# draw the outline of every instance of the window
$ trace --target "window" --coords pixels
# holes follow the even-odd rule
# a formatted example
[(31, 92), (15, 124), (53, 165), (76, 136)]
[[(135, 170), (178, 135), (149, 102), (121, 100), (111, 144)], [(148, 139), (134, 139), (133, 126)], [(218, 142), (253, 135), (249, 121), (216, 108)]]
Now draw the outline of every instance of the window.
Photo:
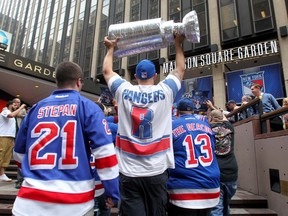
[[(130, 17), (130, 22), (137, 21), (141, 20), (140, 19), (141, 14), (140, 13), (141, 1), (139, 0), (132, 0), (130, 6), (131, 6)], [(134, 55), (128, 56), (128, 66), (136, 65), (138, 62), (139, 55), (138, 54)]]
[[(175, 22), (182, 22), (183, 17), (188, 13), (193, 10), (195, 10), (197, 14), (200, 28), (200, 43), (193, 43), (189, 42), (186, 40), (184, 40), (183, 47), (184, 51), (190, 52), (196, 49), (207, 47), (209, 44), (209, 38), (208, 40), (209, 34), (208, 21), (207, 1), (205, 0), (181, 0), (183, 1), (177, 0), (173, 0), (169, 1), (169, 15), (168, 13), (169, 20), (173, 20)], [(169, 55), (174, 55), (175, 53), (175, 48), (173, 43), (172, 42), (169, 46)]]
[(89, 2), (90, 4), (89, 8), (90, 8), (88, 21), (89, 19), (88, 25), (86, 38), (85, 49), (84, 60), (84, 64), (82, 67), (85, 74), (84, 78), (85, 77), (90, 77), (90, 73), (92, 64), (92, 59), (94, 42), (94, 38), (96, 26), (97, 7), (97, 0), (93, 0)]
[[(181, 20), (181, 1), (179, 0), (172, 0), (170, 1), (169, 2), (169, 15), (168, 13), (169, 20), (173, 20), (175, 22), (180, 22)], [(176, 54), (175, 49), (175, 47), (173, 43), (170, 43), (169, 48), (168, 46), (168, 51), (169, 55), (172, 55)]]
[(238, 27), (238, 23), (236, 11), (236, 7), (235, 0), (221, 0), (219, 1), (220, 9), (220, 20), (222, 37), (222, 41), (226, 41), (234, 39), (239, 37)]
[(196, 43), (194, 44), (194, 48), (199, 48), (207, 46), (209, 44), (208, 35), (209, 37), (208, 29), (208, 25), (207, 18), (208, 20), (207, 4), (206, 0), (193, 0), (192, 6), (192, 10), (194, 10), (197, 12), (198, 20), (200, 28), (200, 43)]
[(97, 61), (97, 74), (102, 74), (102, 66), (104, 58), (106, 53), (106, 49), (103, 43), (104, 38), (107, 34), (108, 30), (108, 21), (110, 4), (110, 0), (104, 0), (103, 2), (101, 19), (100, 24), (100, 29), (98, 46)]
[(252, 0), (251, 3), (253, 5), (251, 5), (253, 17), (254, 26), (254, 30), (256, 33), (261, 32), (268, 30), (275, 28), (274, 27), (273, 21), (271, 13), (271, 8), (270, 1), (268, 0)]
[[(104, 0), (103, 3), (102, 9), (102, 13), (100, 25), (99, 41), (98, 45), (99, 51), (97, 54), (98, 55), (97, 60), (97, 75), (103, 74), (102, 73), (102, 66), (104, 58), (106, 54), (106, 48), (103, 43), (103, 39), (107, 34), (109, 27), (112, 24), (123, 23), (124, 19), (124, 14), (125, 2), (124, 0), (120, 0), (114, 1)], [(117, 71), (121, 70), (121, 59), (114, 58), (113, 65), (113, 70), (117, 72)], [(109, 13), (113, 14), (113, 17), (109, 16)]]
[[(148, 19), (152, 19), (159, 18), (160, 16), (160, 11), (159, 0), (149, 0), (148, 3), (148, 8), (151, 10), (148, 10)], [(153, 50), (148, 52), (147, 53), (147, 58), (151, 60), (155, 60), (159, 58), (159, 55), (160, 51), (158, 50)]]

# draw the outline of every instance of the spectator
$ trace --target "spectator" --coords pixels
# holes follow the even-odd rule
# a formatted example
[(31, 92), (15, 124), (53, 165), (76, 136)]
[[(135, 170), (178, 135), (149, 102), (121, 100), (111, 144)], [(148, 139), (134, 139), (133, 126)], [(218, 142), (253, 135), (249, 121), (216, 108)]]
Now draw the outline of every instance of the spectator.
[(162, 81), (156, 85), (153, 84), (157, 76), (155, 66), (150, 60), (143, 60), (137, 65), (135, 77), (139, 85), (133, 85), (129, 82), (123, 79), (116, 73), (112, 70), (114, 49), (119, 39), (110, 40), (105, 36), (104, 43), (108, 50), (103, 62), (103, 75), (113, 96), (116, 100), (118, 105), (118, 133), (116, 141), (116, 153), (119, 161), (120, 177), (120, 192), (121, 196), (120, 215), (155, 216), (166, 214), (167, 198), (166, 184), (168, 177), (167, 168), (174, 168), (174, 162), (172, 141), (172, 117), (171, 113), (173, 102), (180, 88), (185, 69), (185, 57), (181, 47), (184, 37), (176, 34), (175, 38), (176, 60), (176, 70), (172, 72)]
[[(106, 200), (105, 196), (104, 189), (101, 182), (95, 166), (93, 163), (94, 162), (95, 164), (95, 160), (92, 154), (92, 167), (91, 165), (94, 174), (95, 180), (95, 189), (96, 187), (95, 193), (95, 197), (94, 199), (95, 203), (94, 210), (96, 214), (94, 215), (99, 216), (110, 216), (110, 208), (107, 208), (105, 201)], [(111, 132), (113, 143), (115, 146), (116, 137), (118, 126), (118, 125), (112, 122), (107, 121), (107, 122), (109, 129)], [(107, 116), (108, 114), (106, 106), (100, 102), (95, 102), (101, 109), (104, 113), (107, 118)]]
[(26, 105), (24, 104), (17, 108), (13, 103), (12, 101), (8, 101), (6, 105), (3, 109), (0, 116), (0, 150), (1, 148), (0, 155), (0, 181), (12, 181), (12, 179), (8, 178), (6, 174), (5, 173), (6, 168), (9, 166), (12, 155), (14, 145), (14, 141), (16, 134), (16, 122), (15, 118)]
[[(287, 113), (283, 115), (283, 127), (284, 129), (288, 129), (288, 113)], [(288, 97), (287, 97), (283, 99), (282, 107), (288, 107)]]
[(218, 163), (220, 170), (220, 189), (221, 191), (220, 196), (220, 200), (217, 206), (212, 209), (211, 216), (229, 215), (229, 203), (231, 199), (236, 192), (237, 188), (238, 171), (238, 167), (235, 155), (234, 154), (234, 129), (231, 123), (226, 119), (221, 111), (216, 109), (211, 111), (209, 119), (210, 124), (216, 138), (215, 152)]
[(95, 184), (94, 203), (94, 216), (110, 216), (111, 214), (111, 209), (106, 206), (106, 199), (105, 192), (104, 188), (97, 171), (96, 167), (95, 158), (93, 154), (91, 154), (90, 163), (93, 175), (95, 179)]
[[(26, 116), (27, 112), (26, 114), (26, 110), (24, 107), (19, 113), (15, 119), (16, 119), (17, 127), (16, 129), (17, 133), (19, 128), (20, 128), (23, 118)], [(21, 170), (20, 168), (17, 168), (17, 181), (15, 183), (15, 187), (16, 189), (20, 189), (22, 185), (23, 179), (22, 175)], [(18, 109), (21, 105), (21, 100), (19, 98), (15, 98), (14, 97), (13, 102)]]
[(243, 95), (241, 100), (242, 104), (243, 105), (244, 105), (252, 101), (252, 97), (249, 95)]
[[(248, 107), (244, 110), (239, 113), (239, 120), (245, 119), (252, 116), (257, 113), (254, 106), (249, 106), (251, 107)], [(249, 95), (244, 95), (243, 94), (241, 102), (242, 100), (242, 102), (241, 106), (246, 104), (252, 101), (252, 97)]]
[[(268, 93), (265, 93), (261, 92), (261, 90), (262, 86), (258, 84), (255, 83), (251, 85), (251, 90), (253, 95), (261, 99), (262, 103), (263, 113), (268, 113), (276, 110), (281, 108), (277, 101), (272, 94)], [(270, 126), (273, 131), (283, 130), (283, 123), (281, 118), (277, 116), (278, 117), (271, 118), (270, 121)], [(257, 110), (259, 110), (258, 107)]]
[[(221, 109), (223, 108), (217, 107), (214, 105), (213, 104), (210, 100), (207, 100), (206, 103), (208, 109), (207, 111), (207, 115), (205, 116), (209, 116), (211, 111), (216, 109), (221, 111), (224, 115), (224, 117), (227, 121), (226, 114), (227, 116), (230, 112), (226, 110)], [(209, 122), (209, 119), (207, 119), (207, 122)], [(226, 103), (226, 107), (227, 109), (227, 105)]]
[(40, 214), (45, 215), (71, 215), (75, 216), (94, 215), (94, 177), (91, 172), (90, 161), (91, 152), (94, 156), (97, 170), (105, 190), (107, 206), (110, 207), (119, 200), (119, 191), (118, 166), (111, 135), (107, 129), (104, 119), (104, 115), (102, 111), (95, 103), (80, 95), (79, 91), (81, 90), (83, 83), (83, 72), (79, 66), (72, 62), (63, 62), (58, 65), (56, 69), (56, 82), (58, 89), (54, 91), (51, 95), (35, 104), (24, 119), (18, 133), (15, 144), (14, 155), (14, 159), (22, 164), (22, 172), (24, 179), (12, 209), (13, 215), (27, 215), (31, 216)]
[(227, 103), (227, 108), (229, 112), (230, 110), (230, 112), (235, 110), (239, 108), (239, 107), (234, 100), (229, 100)]
[[(109, 116), (109, 114), (108, 110), (106, 106), (100, 102), (95, 102), (101, 109), (104, 113), (105, 117), (106, 120), (112, 135), (112, 139), (115, 146), (116, 141), (116, 137), (118, 128), (118, 123), (114, 123), (118, 121), (118, 117), (115, 118), (115, 116)], [(117, 121), (114, 120), (117, 119)]]
[(219, 201), (220, 191), (220, 173), (217, 160), (214, 154), (215, 146), (215, 138), (209, 124), (206, 122), (200, 120), (193, 114), (194, 106), (192, 101), (188, 98), (184, 98), (179, 101), (177, 106), (179, 118), (173, 121), (172, 125), (173, 133), (173, 145), (175, 160), (175, 169), (169, 169), (169, 175), (168, 184), (167, 184), (169, 196), (168, 215), (175, 216), (191, 215), (210, 216), (211, 208), (217, 205)]
[[(27, 113), (26, 114), (26, 110), (27, 109), (23, 108), (16, 117), (16, 120), (18, 128), (19, 129), (21, 125), (23, 118), (25, 117)], [(15, 98), (14, 97), (13, 102), (15, 105), (17, 109), (21, 106), (21, 100), (19, 98)]]
[[(229, 113), (239, 108), (239, 107), (234, 100), (230, 100), (226, 103), (227, 111), (229, 111)], [(229, 122), (233, 123), (238, 121), (240, 118), (240, 116), (238, 112), (235, 116), (234, 114), (233, 116), (228, 118)]]

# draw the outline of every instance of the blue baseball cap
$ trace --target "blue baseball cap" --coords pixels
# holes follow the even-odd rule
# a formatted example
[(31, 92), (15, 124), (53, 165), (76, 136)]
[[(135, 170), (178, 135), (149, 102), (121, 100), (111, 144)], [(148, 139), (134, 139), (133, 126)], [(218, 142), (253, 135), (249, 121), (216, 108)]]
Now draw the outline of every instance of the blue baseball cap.
[(152, 77), (153, 77), (156, 72), (155, 66), (154, 63), (149, 60), (145, 59), (138, 63), (137, 67), (136, 68), (136, 75), (139, 79), (144, 80), (148, 79)]
[(180, 111), (193, 111), (194, 109), (194, 105), (191, 99), (187, 98), (183, 98), (178, 101), (177, 109)]

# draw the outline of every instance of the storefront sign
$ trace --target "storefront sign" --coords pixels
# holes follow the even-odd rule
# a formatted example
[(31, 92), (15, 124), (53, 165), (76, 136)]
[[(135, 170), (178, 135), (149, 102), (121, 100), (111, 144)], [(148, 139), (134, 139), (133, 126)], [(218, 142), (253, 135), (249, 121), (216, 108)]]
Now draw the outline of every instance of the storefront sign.
[(25, 74), (40, 78), (46, 80), (55, 82), (55, 68), (24, 58), (7, 52), (1, 51), (0, 54), (0, 66), (20, 72), (21, 72)]
[[(56, 77), (55, 68), (49, 66), (38, 62), (33, 61), (29, 59), (21, 57), (11, 53), (3, 51), (0, 50), (0, 68), (2, 67), (12, 71), (11, 72), (11, 73), (16, 72), (14, 73), (19, 73), (28, 75), (37, 78), (55, 83), (56, 81)], [(100, 87), (101, 85), (99, 83), (95, 84), (94, 80), (88, 79), (84, 79), (84, 85), (82, 88), (83, 91), (98, 95), (102, 94), (101, 93)]]
[[(196, 56), (190, 57), (185, 58), (186, 65), (186, 69), (190, 69), (207, 66), (213, 65), (221, 63), (227, 63), (233, 61), (242, 60), (252, 58), (259, 57), (267, 55), (276, 54), (279, 52), (277, 44), (277, 40), (273, 40), (271, 41), (267, 41), (240, 47), (224, 50), (217, 52), (213, 52)], [(176, 61), (172, 61), (163, 64), (163, 73), (166, 74), (176, 69)]]

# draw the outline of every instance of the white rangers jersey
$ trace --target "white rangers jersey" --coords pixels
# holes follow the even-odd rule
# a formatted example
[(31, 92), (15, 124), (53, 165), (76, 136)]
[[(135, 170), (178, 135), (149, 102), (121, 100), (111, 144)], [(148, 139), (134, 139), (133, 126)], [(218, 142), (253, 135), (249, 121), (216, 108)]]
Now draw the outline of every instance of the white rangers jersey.
[(156, 85), (133, 85), (119, 76), (115, 76), (109, 80), (108, 86), (115, 98), (118, 104), (118, 116), (119, 120), (118, 127), (118, 132), (116, 140), (116, 152), (119, 164), (119, 168), (121, 173), (127, 176), (133, 177), (148, 176), (154, 176), (162, 173), (168, 168), (174, 168), (174, 162), (172, 140), (172, 118), (171, 111), (174, 99), (181, 86), (179, 79), (173, 75), (168, 75), (165, 80)]

